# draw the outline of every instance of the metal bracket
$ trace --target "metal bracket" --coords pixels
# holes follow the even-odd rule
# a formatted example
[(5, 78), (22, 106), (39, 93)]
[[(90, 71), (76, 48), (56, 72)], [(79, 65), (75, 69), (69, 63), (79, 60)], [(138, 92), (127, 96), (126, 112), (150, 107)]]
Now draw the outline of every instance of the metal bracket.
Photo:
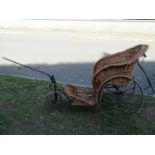
[(147, 80), (148, 84), (148, 86), (142, 89), (144, 89), (145, 90), (151, 88), (152, 91), (153, 92), (146, 95), (153, 95), (155, 92), (152, 84), (146, 72), (142, 66), (138, 61), (137, 63), (138, 65), (140, 69), (141, 69), (145, 76)]

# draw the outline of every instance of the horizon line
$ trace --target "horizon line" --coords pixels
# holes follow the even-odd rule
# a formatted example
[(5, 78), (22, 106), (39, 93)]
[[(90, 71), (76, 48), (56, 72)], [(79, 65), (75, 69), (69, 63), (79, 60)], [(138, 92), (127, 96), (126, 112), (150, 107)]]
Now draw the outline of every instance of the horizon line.
[(115, 21), (117, 22), (118, 21), (155, 21), (155, 19), (72, 19), (64, 18), (66, 19), (60, 18), (52, 18), (54, 19), (50, 18), (46, 18), (48, 19), (44, 18), (46, 19), (40, 18), (41, 19), (37, 18), (36, 19), (34, 18), (30, 19), (21, 19), (24, 20), (42, 20), (49, 21), (47, 20), (51, 21), (49, 20), (54, 21), (93, 21), (100, 22), (104, 21), (102, 22), (107, 21), (111, 22), (110, 21), (112, 22)]

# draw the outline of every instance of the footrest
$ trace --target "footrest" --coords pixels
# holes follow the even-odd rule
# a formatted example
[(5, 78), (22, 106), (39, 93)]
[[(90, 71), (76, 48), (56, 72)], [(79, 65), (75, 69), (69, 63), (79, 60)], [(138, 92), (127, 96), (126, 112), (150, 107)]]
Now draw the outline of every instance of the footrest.
[(72, 105), (76, 105), (89, 106), (94, 106), (96, 104), (92, 89), (87, 88), (83, 87), (76, 86), (70, 85), (69, 84), (64, 86), (64, 91), (68, 96), (71, 100), (72, 101)]

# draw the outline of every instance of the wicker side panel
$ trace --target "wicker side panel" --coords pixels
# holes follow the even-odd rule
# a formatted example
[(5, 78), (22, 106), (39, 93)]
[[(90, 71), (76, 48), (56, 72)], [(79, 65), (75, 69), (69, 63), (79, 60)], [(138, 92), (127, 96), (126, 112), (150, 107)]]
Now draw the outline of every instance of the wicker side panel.
[(115, 64), (128, 62), (130, 59), (130, 53), (124, 52), (123, 53), (119, 53), (112, 55), (109, 56), (101, 59), (98, 61), (94, 67), (94, 75), (96, 73), (102, 68), (108, 65), (112, 65)]
[[(108, 79), (109, 79), (116, 76), (127, 76), (131, 77), (133, 73), (133, 68), (135, 63), (133, 63), (129, 65), (118, 66), (120, 67), (116, 66), (110, 66), (112, 67), (105, 68), (96, 74), (94, 75), (93, 80), (93, 90), (94, 94), (96, 94), (98, 90), (102, 83)], [(127, 85), (128, 81), (124, 80), (125, 81), (121, 80), (120, 81), (117, 79), (112, 81), (110, 81), (112, 82), (108, 84), (110, 84), (118, 86), (122, 86)]]
[(95, 98), (94, 98), (92, 89), (88, 89), (84, 87), (80, 87), (69, 85), (65, 85), (64, 87), (64, 91), (68, 96), (71, 100), (72, 101), (72, 105), (87, 106), (94, 106), (96, 103)]
[(76, 96), (76, 91), (75, 87), (72, 87), (74, 86), (67, 84), (69, 85), (64, 85), (64, 92), (70, 97), (74, 96), (75, 94)]

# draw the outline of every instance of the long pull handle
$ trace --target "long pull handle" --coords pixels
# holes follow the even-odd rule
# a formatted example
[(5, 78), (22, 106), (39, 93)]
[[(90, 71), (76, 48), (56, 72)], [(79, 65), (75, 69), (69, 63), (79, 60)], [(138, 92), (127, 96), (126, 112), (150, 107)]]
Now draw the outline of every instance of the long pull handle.
[(54, 75), (51, 75), (47, 73), (37, 69), (31, 67), (26, 65), (24, 65), (13, 60), (9, 59), (5, 57), (2, 57), (2, 59), (9, 61), (24, 67), (32, 70), (38, 72), (47, 76), (50, 78), (51, 83), (53, 83), (54, 90), (54, 94), (55, 96), (54, 95), (56, 102), (57, 100), (57, 86), (56, 81)]
[(55, 75), (51, 75), (47, 73), (37, 69), (33, 68), (29, 66), (27, 66), (15, 61), (7, 58), (6, 57), (2, 57), (2, 59), (9, 61), (24, 67), (32, 70), (38, 72), (47, 76), (50, 78), (51, 82), (55, 83), (56, 82), (54, 76)]

